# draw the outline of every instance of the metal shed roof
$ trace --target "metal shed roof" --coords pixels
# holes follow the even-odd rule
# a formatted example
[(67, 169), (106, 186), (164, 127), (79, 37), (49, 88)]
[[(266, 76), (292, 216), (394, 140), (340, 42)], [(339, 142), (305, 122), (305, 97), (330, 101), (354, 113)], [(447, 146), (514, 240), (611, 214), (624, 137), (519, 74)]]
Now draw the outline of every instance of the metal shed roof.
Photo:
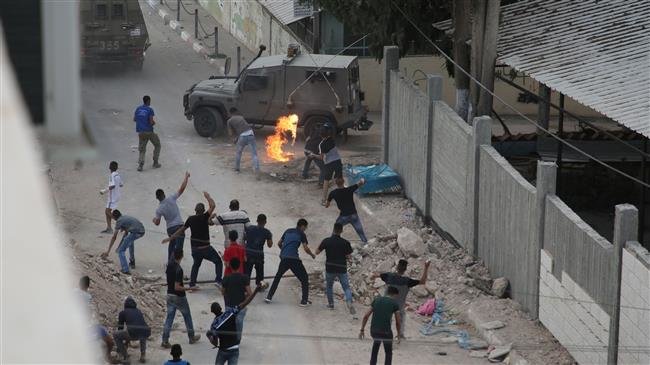
[(296, 15), (293, 8), (297, 5), (302, 10), (303, 5), (297, 1), (299, 0), (259, 0), (260, 3), (268, 10), (279, 20), (285, 25), (287, 25), (297, 21), (311, 16), (311, 13), (308, 14), (304, 13), (301, 15)]
[[(650, 0), (579, 0), (524, 0), (502, 8), (496, 63), (505, 64), (528, 75), (555, 90), (650, 138)], [(435, 28), (451, 31), (451, 21), (436, 23)]]
[[(301, 53), (293, 58), (289, 64), (293, 66), (308, 67), (312, 67), (316, 68), (321, 67), (327, 69), (346, 68), (358, 57), (354, 56), (350, 56), (315, 54), (308, 55), (308, 54)], [(249, 67), (249, 69), (253, 69), (283, 65), (282, 64), (287, 59), (285, 55), (274, 55), (276, 56), (261, 57), (254, 61)]]

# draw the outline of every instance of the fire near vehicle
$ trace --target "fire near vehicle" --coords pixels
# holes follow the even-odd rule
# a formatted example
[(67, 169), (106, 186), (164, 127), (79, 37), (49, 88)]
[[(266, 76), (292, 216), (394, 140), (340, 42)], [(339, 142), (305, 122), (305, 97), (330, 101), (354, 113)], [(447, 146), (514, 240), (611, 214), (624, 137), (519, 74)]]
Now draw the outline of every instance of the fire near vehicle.
[(147, 30), (138, 0), (85, 0), (80, 2), (80, 14), (82, 34), (81, 46), (82, 68), (95, 64), (118, 63), (130, 66), (137, 70), (142, 70), (145, 52), (149, 45)]
[(315, 54), (301, 54), (298, 46), (290, 45), (286, 55), (260, 57), (265, 48), (262, 44), (258, 54), (236, 77), (222, 76), (213, 76), (190, 87), (183, 96), (184, 113), (188, 120), (194, 120), (194, 126), (199, 135), (205, 137), (222, 135), (226, 132), (225, 125), (230, 107), (236, 107), (250, 123), (261, 125), (275, 125), (280, 117), (295, 114), (299, 120), (298, 125), (304, 128), (305, 135), (310, 135), (313, 129), (327, 122), (335, 126), (339, 132), (352, 128), (358, 130), (367, 130), (373, 123), (366, 119), (367, 110), (361, 103), (365, 96), (360, 89), (359, 68), (356, 57)]

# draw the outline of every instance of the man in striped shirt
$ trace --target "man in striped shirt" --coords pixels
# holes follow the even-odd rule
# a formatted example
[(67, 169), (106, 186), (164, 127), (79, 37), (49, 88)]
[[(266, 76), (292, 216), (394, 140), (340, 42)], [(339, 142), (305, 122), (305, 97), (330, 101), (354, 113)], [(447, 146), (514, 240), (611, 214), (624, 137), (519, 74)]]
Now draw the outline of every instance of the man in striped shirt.
[(229, 232), (235, 230), (238, 234), (237, 242), (243, 245), (244, 232), (246, 227), (250, 226), (250, 220), (246, 212), (239, 209), (239, 204), (238, 200), (232, 200), (229, 205), (230, 211), (222, 213), (216, 216), (216, 222), (212, 221), (212, 224), (218, 224), (222, 226), (224, 234), (224, 245), (226, 249), (230, 245), (229, 236)]

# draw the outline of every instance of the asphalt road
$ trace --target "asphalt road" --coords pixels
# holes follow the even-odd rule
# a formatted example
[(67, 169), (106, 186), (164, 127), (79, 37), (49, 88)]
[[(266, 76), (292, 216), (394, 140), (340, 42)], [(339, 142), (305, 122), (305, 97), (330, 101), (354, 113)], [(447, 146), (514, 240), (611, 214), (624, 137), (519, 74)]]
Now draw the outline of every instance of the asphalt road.
[[(159, 243), (166, 236), (164, 226), (154, 226), (151, 221), (157, 204), (154, 195), (155, 189), (162, 188), (169, 192), (177, 189), (186, 170), (191, 173), (190, 185), (179, 201), (183, 217), (190, 215), (196, 202), (203, 201), (201, 191), (210, 191), (217, 203), (217, 212), (227, 210), (228, 201), (236, 197), (252, 219), (261, 212), (270, 217), (268, 226), (277, 241), (283, 230), (294, 226), (298, 218), (305, 217), (311, 222), (307, 234), (313, 251), (322, 238), (328, 236), (336, 216), (335, 209), (324, 210), (319, 203), (319, 192), (310, 185), (279, 181), (265, 176), (260, 182), (253, 179), (249, 155), (245, 155), (241, 174), (234, 173), (231, 165), (233, 149), (227, 141), (200, 138), (182, 114), (181, 100), (184, 89), (218, 71), (201, 58), (154, 14), (145, 14), (152, 44), (141, 72), (130, 72), (107, 68), (90, 72), (83, 78), (83, 111), (98, 151), (98, 160), (77, 168), (56, 165), (54, 188), (58, 207), (69, 234), (86, 250), (98, 254), (106, 249), (110, 236), (97, 234), (102, 228), (104, 198), (96, 193), (106, 185), (108, 161), (115, 160), (120, 163), (120, 171), (125, 184), (119, 208), (123, 213), (140, 218), (145, 223), (146, 235), (136, 242), (137, 271), (162, 274), (167, 248)], [(360, 320), (352, 320), (341, 302), (333, 312), (325, 309), (326, 299), (320, 295), (312, 298), (314, 304), (307, 308), (299, 307), (299, 285), (296, 279), (283, 279), (272, 304), (264, 304), (262, 293), (251, 303), (246, 317), (240, 359), (241, 363), (297, 364), (364, 363), (368, 362), (371, 342), (355, 340), (360, 326)], [(161, 169), (151, 169), (151, 146), (149, 146), (144, 172), (137, 172), (137, 138), (132, 120), (133, 111), (145, 94), (150, 95), (156, 114), (156, 130), (162, 140)], [(437, 346), (414, 342), (401, 344), (394, 352), (394, 363), (485, 363), (481, 360), (470, 358), (455, 345)], [(210, 302), (224, 300), (212, 285), (203, 285), (203, 290), (188, 295), (197, 333), (204, 334), (212, 319), (209, 309)], [(213, 363), (216, 352), (204, 337), (199, 344), (188, 345), (181, 317), (177, 316), (178, 329), (172, 332), (171, 342), (181, 343), (184, 348), (184, 357), (193, 363)], [(149, 344), (149, 363), (160, 363), (169, 357), (167, 351), (159, 348), (160, 338), (154, 338)], [(278, 262), (278, 249), (274, 246), (266, 255), (266, 275), (274, 275)], [(263, 172), (272, 165), (263, 155), (263, 137), (272, 131), (268, 128), (256, 132)], [(363, 212), (367, 232), (370, 236), (384, 229)], [(218, 251), (223, 251), (221, 230), (212, 228), (212, 240)], [(199, 279), (209, 279), (214, 275), (210, 262), (203, 262)], [(323, 268), (323, 254), (314, 262), (302, 253), (309, 272), (314, 267)], [(188, 274), (192, 262), (187, 239), (183, 267)], [(417, 327), (412, 320), (408, 335), (416, 336)], [(89, 218), (85, 220), (66, 218), (66, 213)], [(345, 236), (357, 238), (350, 228)], [(446, 351), (447, 356), (434, 355), (439, 351)], [(117, 266), (117, 257), (112, 253), (113, 262)], [(376, 139), (370, 139), (370, 145), (376, 144)], [(366, 310), (358, 305), (359, 312)]]

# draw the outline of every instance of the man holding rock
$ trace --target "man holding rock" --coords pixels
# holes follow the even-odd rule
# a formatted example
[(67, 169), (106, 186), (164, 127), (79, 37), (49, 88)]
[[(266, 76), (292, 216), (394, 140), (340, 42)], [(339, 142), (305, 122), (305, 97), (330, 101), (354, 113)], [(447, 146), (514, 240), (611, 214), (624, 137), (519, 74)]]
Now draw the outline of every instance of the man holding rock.
[[(157, 227), (161, 221), (161, 217), (165, 218), (168, 236), (171, 236), (183, 226), (183, 222), (177, 202), (178, 198), (182, 195), (186, 188), (190, 176), (189, 172), (186, 172), (183, 180), (177, 192), (172, 193), (169, 197), (166, 196), (164, 190), (158, 188), (155, 193), (156, 198), (160, 203), (155, 212), (155, 217), (153, 218), (153, 222)], [(169, 242), (168, 251), (168, 261), (173, 260), (173, 253), (177, 250), (183, 250), (183, 247), (185, 235), (181, 234), (174, 239), (175, 240)]]
[[(143, 224), (137, 219), (133, 217), (121, 214), (119, 210), (116, 209), (112, 211), (112, 217), (116, 220), (115, 229), (109, 245), (108, 250), (101, 255), (103, 257), (107, 257), (117, 238), (118, 232), (123, 231), (124, 233), (121, 242), (116, 251), (118, 255), (122, 273), (130, 276), (130, 269), (135, 268), (134, 244), (136, 240), (140, 238), (145, 234), (145, 230)], [(130, 258), (127, 264), (125, 253), (127, 249), (129, 250)]]
[(376, 273), (371, 277), (375, 278), (378, 276), (389, 286), (395, 287), (398, 291), (398, 294), (396, 298), (399, 308), (401, 319), (401, 324), (398, 328), (398, 338), (405, 338), (405, 329), (406, 315), (405, 310), (406, 298), (410, 288), (418, 285), (422, 285), (426, 284), (428, 273), (428, 269), (430, 265), (430, 261), (427, 260), (424, 265), (422, 274), (419, 280), (408, 277), (404, 275), (407, 269), (408, 261), (404, 259), (400, 259), (396, 268), (396, 272), (392, 273), (382, 273), (378, 275)]

